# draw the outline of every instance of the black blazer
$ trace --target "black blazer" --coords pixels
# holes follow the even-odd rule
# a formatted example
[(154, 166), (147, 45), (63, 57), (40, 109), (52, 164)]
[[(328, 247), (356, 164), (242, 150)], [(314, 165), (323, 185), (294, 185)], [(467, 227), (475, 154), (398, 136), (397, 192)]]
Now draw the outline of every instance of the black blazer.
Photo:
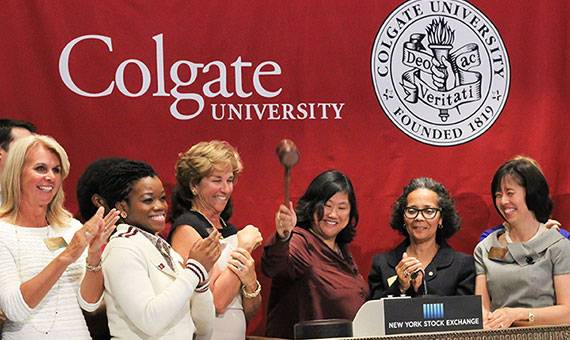
[[(475, 269), (473, 256), (454, 251), (451, 247), (444, 242), (440, 246), (439, 250), (430, 264), (428, 264), (425, 270), (427, 286), (427, 293), (430, 295), (449, 296), (456, 295), (473, 295), (475, 283)], [(387, 280), (396, 275), (395, 268), (400, 261), (409, 243), (407, 239), (393, 250), (387, 253), (376, 254), (372, 260), (372, 267), (368, 277), (368, 281), (370, 289), (369, 299), (378, 299), (389, 295), (400, 296), (399, 280), (395, 278), (390, 286)], [(424, 289), (422, 284), (417, 294), (411, 286), (406, 293), (406, 295), (413, 296), (423, 293)]]

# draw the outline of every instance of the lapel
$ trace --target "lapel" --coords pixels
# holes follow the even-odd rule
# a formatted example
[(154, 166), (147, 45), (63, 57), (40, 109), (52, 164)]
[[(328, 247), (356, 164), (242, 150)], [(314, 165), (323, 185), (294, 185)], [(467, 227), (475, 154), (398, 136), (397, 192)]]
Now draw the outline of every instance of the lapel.
[(425, 268), (426, 281), (430, 281), (436, 278), (439, 270), (452, 266), (454, 258), (454, 252), (452, 248), (448, 246), (446, 242), (442, 242), (438, 251), (434, 257), (429, 265)]
[[(132, 226), (124, 224), (122, 224), (117, 227), (117, 231), (113, 237), (126, 237), (133, 241), (138, 247), (142, 249), (148, 261), (150, 266), (163, 273), (172, 277), (176, 278), (177, 276), (176, 272), (171, 269), (162, 255), (153, 243), (136, 228)], [(175, 258), (173, 258), (175, 267), (177, 264)]]

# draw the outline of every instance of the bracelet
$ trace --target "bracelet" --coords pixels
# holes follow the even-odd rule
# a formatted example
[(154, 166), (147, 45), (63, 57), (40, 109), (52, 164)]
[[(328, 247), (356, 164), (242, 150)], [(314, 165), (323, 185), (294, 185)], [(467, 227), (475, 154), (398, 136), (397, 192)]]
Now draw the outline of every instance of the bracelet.
[(241, 286), (242, 295), (246, 298), (251, 299), (255, 298), (260, 294), (261, 290), (261, 285), (257, 279), (256, 282), (256, 287), (255, 291), (251, 293), (247, 292), (244, 285)]
[(102, 267), (101, 264), (101, 259), (98, 264), (94, 266), (89, 264), (87, 258), (86, 259), (86, 270), (92, 272), (97, 272), (101, 271)]

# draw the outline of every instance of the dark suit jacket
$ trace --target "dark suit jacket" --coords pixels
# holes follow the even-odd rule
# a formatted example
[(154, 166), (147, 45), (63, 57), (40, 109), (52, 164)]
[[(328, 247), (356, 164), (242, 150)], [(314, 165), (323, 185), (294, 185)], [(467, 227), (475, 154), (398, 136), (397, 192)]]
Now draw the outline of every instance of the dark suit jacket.
[[(473, 257), (465, 254), (454, 251), (449, 245), (443, 243), (431, 263), (425, 269), (427, 288), (427, 293), (431, 295), (449, 296), (456, 295), (470, 295), (474, 294), (475, 277), (475, 269)], [(370, 294), (369, 299), (378, 299), (389, 295), (400, 296), (399, 280), (392, 278), (396, 275), (395, 268), (409, 244), (409, 240), (405, 240), (393, 250), (387, 253), (381, 253), (374, 256), (372, 262), (372, 267), (368, 277), (368, 281), (370, 289)], [(406, 295), (415, 296), (424, 292), (423, 284), (417, 294), (411, 287), (406, 293)], [(392, 277), (391, 284), (387, 283)]]

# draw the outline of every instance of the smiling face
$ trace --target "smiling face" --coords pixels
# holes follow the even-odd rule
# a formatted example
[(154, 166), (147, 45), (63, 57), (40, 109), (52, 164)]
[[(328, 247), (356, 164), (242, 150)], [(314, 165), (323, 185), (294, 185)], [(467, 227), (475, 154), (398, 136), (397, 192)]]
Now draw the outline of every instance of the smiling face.
[(512, 225), (522, 222), (530, 218), (534, 219), (534, 215), (528, 208), (526, 202), (526, 191), (524, 187), (520, 185), (516, 179), (512, 175), (508, 175), (502, 178), (499, 190), (495, 194), (495, 205), (505, 220)]
[(57, 154), (47, 148), (42, 144), (39, 143), (29, 148), (22, 170), (21, 179), (21, 204), (26, 204), (30, 206), (38, 206), (47, 207), (61, 187), (62, 181), (62, 171), (61, 162)]
[(345, 192), (336, 192), (325, 204), (323, 210), (323, 218), (319, 221), (316, 212), (313, 218), (313, 223), (311, 228), (315, 234), (325, 241), (334, 242), (338, 234), (347, 226), (349, 221), (351, 208), (347, 193)]
[(152, 233), (160, 232), (165, 227), (166, 215), (168, 206), (164, 189), (162, 183), (159, 178), (155, 177), (145, 177), (138, 180), (134, 183), (126, 201), (118, 202), (119, 209), (127, 213), (126, 223), (137, 226)]
[(204, 213), (214, 215), (220, 215), (225, 208), (233, 192), (235, 179), (231, 166), (223, 167), (215, 167), (210, 175), (202, 178), (198, 184), (191, 187), (192, 191), (195, 192), (193, 202), (193, 207)]
[[(438, 211), (432, 219), (426, 219), (420, 211), (413, 219), (404, 214), (404, 221), (406, 229), (412, 243), (421, 243), (429, 241), (435, 241), (438, 225), (442, 223), (441, 212)], [(439, 208), (438, 198), (437, 193), (429, 189), (424, 188), (420, 188), (411, 192), (407, 197), (407, 202), (406, 207), (419, 209), (432, 208)]]

